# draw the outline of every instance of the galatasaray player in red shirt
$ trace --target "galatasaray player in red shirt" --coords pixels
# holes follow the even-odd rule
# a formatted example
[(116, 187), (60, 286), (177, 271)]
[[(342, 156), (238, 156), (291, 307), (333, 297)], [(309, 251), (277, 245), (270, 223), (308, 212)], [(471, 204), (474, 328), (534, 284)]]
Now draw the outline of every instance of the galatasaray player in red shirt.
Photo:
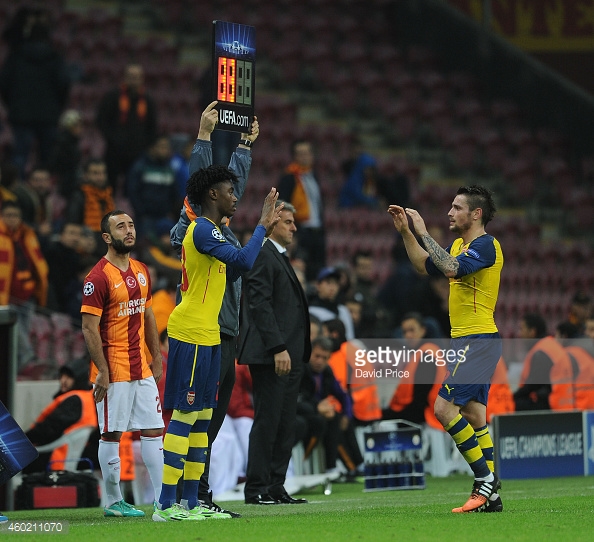
[[(120, 468), (119, 445), (122, 432), (140, 430), (142, 457), (148, 471), (158, 500), (162, 482), (163, 460), (162, 442), (163, 424), (157, 383), (162, 375), (162, 358), (155, 319), (151, 306), (152, 302), (150, 276), (145, 264), (130, 258), (130, 252), (135, 248), (136, 234), (133, 219), (123, 211), (115, 210), (104, 216), (101, 222), (102, 237), (107, 246), (107, 252), (85, 278), (83, 289), (82, 314), (82, 329), (93, 364), (91, 374), (101, 436), (98, 453), (107, 499), (104, 515), (108, 517), (141, 517), (145, 514), (124, 501), (120, 489)], [(145, 353), (145, 341), (152, 357), (150, 366)]]

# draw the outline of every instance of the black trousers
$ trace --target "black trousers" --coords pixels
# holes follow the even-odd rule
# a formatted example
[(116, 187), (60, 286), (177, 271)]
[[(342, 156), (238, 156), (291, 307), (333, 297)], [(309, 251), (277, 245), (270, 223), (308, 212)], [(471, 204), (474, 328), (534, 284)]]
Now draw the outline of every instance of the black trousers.
[(303, 370), (303, 363), (299, 360), (292, 360), (292, 366), (289, 374), (281, 377), (276, 375), (274, 364), (249, 365), (253, 383), (254, 415), (254, 422), (250, 433), (246, 482), (244, 493), (246, 499), (261, 494), (279, 495), (285, 493), (284, 484), (295, 438), (295, 423), (298, 393)]
[(198, 498), (201, 500), (209, 500), (209, 473), (212, 444), (216, 438), (224, 420), (230, 400), (235, 381), (236, 338), (222, 333), (221, 336), (221, 363), (217, 407), (213, 410), (213, 414), (207, 431), (208, 441), (208, 446), (204, 472), (200, 480), (199, 485)]

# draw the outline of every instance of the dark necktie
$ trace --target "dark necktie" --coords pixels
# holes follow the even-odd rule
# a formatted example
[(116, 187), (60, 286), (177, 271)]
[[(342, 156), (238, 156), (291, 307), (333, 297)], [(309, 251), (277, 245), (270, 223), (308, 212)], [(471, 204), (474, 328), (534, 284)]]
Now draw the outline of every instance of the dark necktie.
[(303, 300), (305, 300), (305, 295), (302, 288), (299, 280), (291, 264), (286, 251), (281, 254), (282, 258), (285, 263), (288, 270), (289, 275), (298, 287), (299, 293)]
[(295, 278), (296, 280), (296, 276), (293, 269), (289, 259), (286, 251), (281, 254), (283, 260), (289, 271), (290, 276)]

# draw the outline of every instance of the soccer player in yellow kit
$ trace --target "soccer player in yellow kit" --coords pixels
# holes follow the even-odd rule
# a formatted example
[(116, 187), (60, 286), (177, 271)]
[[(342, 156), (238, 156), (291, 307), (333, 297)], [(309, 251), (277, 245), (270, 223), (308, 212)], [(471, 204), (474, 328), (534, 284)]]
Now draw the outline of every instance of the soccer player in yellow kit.
[[(504, 508), (497, 492), (501, 485), (494, 471), (493, 444), (486, 422), (486, 407), (490, 381), (502, 352), (501, 340), (494, 319), (494, 312), (498, 294), (503, 257), (499, 242), (485, 232), (485, 227), (495, 214), (496, 209), (490, 190), (475, 185), (459, 188), (448, 213), (450, 230), (460, 236), (446, 249), (441, 248), (428, 233), (423, 219), (416, 210), (393, 205), (387, 210), (392, 216), (395, 227), (402, 236), (410, 260), (418, 273), (434, 275), (441, 273), (450, 279), (449, 313), (452, 330), (451, 357), (446, 376), (434, 405), (435, 416), (454, 440), (459, 450), (472, 469), (475, 477), (471, 494), (465, 505), (452, 509), (453, 513), (472, 512), (500, 512)], [(422, 247), (408, 224), (409, 217), (422, 243)]]
[[(232, 217), (236, 209), (237, 198), (234, 194), (235, 173), (223, 166), (211, 166), (194, 172), (187, 183), (187, 196), (190, 203), (201, 205), (202, 215), (189, 225), (182, 246), (182, 263), (181, 302), (175, 307), (168, 321), (169, 352), (163, 408), (174, 409), (163, 443), (164, 457), (163, 482), (159, 502), (154, 505), (153, 521), (197, 520), (232, 517), (228, 514), (215, 513), (197, 503), (198, 484), (203, 472), (208, 443), (207, 432), (213, 409), (216, 405), (217, 385), (220, 373), (220, 331), (218, 318), (226, 285), (226, 276), (229, 272), (234, 280), (251, 268), (267, 235), (280, 218), (281, 205), (275, 209), (278, 195), (274, 187), (266, 197), (259, 222), (250, 240), (241, 250), (229, 243), (221, 232), (220, 225), (224, 217)], [(183, 491), (180, 504), (176, 502), (176, 486), (183, 472), (184, 476)]]

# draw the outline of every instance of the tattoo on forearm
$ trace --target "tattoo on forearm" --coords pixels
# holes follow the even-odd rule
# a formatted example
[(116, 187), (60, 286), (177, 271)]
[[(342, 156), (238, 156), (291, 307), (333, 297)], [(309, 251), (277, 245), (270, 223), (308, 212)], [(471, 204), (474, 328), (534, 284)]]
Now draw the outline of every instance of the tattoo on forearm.
[(421, 238), (426, 249), (437, 268), (445, 274), (448, 273), (457, 273), (459, 266), (458, 260), (452, 256), (444, 249), (427, 233), (422, 236)]

